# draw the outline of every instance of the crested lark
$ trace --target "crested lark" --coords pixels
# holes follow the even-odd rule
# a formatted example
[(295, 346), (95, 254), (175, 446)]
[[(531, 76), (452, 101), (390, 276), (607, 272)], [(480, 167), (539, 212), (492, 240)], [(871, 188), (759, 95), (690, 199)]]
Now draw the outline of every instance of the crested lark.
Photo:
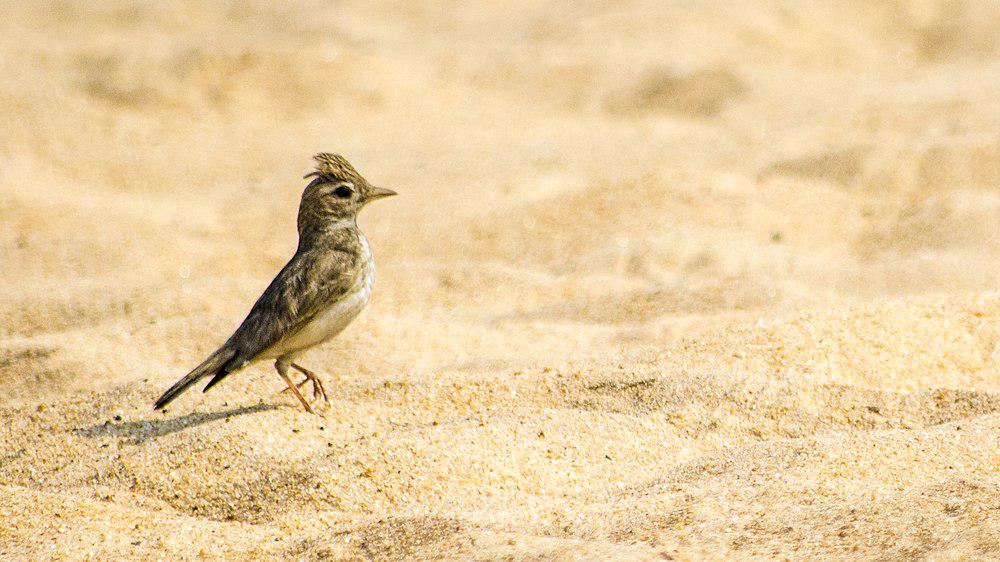
[[(304, 190), (298, 213), (297, 225), (299, 240), (296, 252), (255, 303), (245, 320), (221, 347), (165, 392), (155, 403), (154, 409), (162, 409), (189, 387), (206, 377), (212, 377), (203, 390), (208, 390), (228, 375), (256, 361), (274, 358), (277, 372), (307, 412), (316, 413), (297, 388), (309, 381), (313, 386), (313, 397), (329, 402), (321, 381), (314, 373), (293, 362), (299, 354), (336, 336), (357, 316), (369, 300), (375, 275), (374, 261), (366, 238), (356, 224), (357, 213), (370, 201), (397, 194), (391, 190), (372, 186), (340, 155), (321, 153), (314, 156), (317, 170), (304, 177), (315, 177)], [(307, 377), (296, 386), (288, 376), (289, 366), (299, 371)]]

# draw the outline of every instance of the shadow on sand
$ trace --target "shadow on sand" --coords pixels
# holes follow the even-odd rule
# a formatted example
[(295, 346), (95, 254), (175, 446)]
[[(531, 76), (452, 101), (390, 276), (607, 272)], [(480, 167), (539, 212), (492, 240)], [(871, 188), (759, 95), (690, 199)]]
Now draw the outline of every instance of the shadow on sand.
[(222, 419), (264, 411), (278, 409), (277, 405), (260, 403), (255, 405), (229, 409), (207, 413), (192, 413), (177, 418), (161, 420), (141, 420), (115, 423), (111, 422), (74, 429), (73, 433), (80, 436), (93, 438), (102, 437), (128, 437), (133, 444), (140, 444), (150, 439), (166, 435), (192, 427)]

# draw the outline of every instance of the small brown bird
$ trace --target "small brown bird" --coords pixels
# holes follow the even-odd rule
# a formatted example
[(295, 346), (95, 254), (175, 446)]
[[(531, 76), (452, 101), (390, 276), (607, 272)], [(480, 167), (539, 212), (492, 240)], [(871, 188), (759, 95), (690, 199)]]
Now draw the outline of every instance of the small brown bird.
[[(397, 194), (391, 190), (372, 186), (339, 154), (320, 153), (315, 155), (316, 170), (304, 178), (315, 176), (304, 190), (298, 212), (297, 224), (299, 240), (296, 252), (255, 303), (245, 320), (221, 347), (165, 392), (155, 403), (154, 409), (162, 409), (188, 388), (206, 377), (212, 377), (203, 390), (207, 391), (228, 375), (258, 360), (275, 359), (275, 369), (307, 412), (316, 413), (297, 388), (311, 381), (314, 397), (329, 402), (322, 383), (316, 374), (293, 362), (301, 353), (336, 336), (359, 314), (369, 300), (375, 275), (374, 261), (367, 239), (357, 226), (357, 214), (368, 202)], [(288, 376), (289, 366), (299, 371), (307, 377), (296, 386)]]

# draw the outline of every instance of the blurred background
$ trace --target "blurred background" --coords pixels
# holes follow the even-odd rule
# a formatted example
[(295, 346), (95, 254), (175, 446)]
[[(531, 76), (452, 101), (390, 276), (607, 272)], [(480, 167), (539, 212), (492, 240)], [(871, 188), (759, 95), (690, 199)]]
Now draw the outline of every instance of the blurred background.
[[(1000, 266), (1000, 8), (992, 1), (828, 2), (573, 2), (463, 3), (325, 2), (17, 3), (6, 6), (1, 38), (0, 211), (0, 331), (11, 337), (91, 327), (89, 338), (112, 338), (116, 327), (178, 321), (152, 339), (206, 342), (176, 363), (176, 341), (157, 351), (161, 367), (181, 368), (229, 329), (294, 249), (296, 205), (315, 151), (341, 151), (374, 183), (395, 188), (404, 196), (365, 211), (362, 225), (372, 238), (381, 272), (376, 308), (423, 325), (443, 313), (450, 324), (463, 317), (489, 338), (509, 323), (544, 322), (575, 334), (610, 325), (615, 339), (654, 345), (735, 314), (848, 299), (995, 288)], [(86, 367), (113, 378), (133, 378), (117, 353)], [(458, 363), (490, 352), (457, 345)], [(392, 335), (439, 346), (402, 327)], [(436, 351), (410, 358), (438, 366)], [(19, 383), (4, 390), (32, 393)], [(584, 349), (594, 340), (573, 337)]]
[[(356, 455), (392, 450), (394, 428), (512, 407), (514, 420), (559, 407), (579, 444), (602, 463), (609, 440), (625, 448), (636, 431), (587, 416), (594, 411), (654, 417), (662, 442), (618, 454), (619, 469), (585, 470), (555, 463), (561, 472), (511, 475), (537, 488), (529, 500), (503, 486), (493, 499), (512, 510), (506, 528), (563, 529), (561, 515), (536, 528), (512, 515), (526, 505), (561, 506), (588, 502), (560, 474), (590, 474), (589, 490), (648, 478), (650, 467), (689, 460), (720, 446), (862, 428), (899, 429), (961, 416), (954, 396), (905, 400), (892, 393), (954, 388), (997, 390), (997, 290), (1000, 268), (1000, 3), (974, 0), (397, 2), (357, 1), (243, 2), (5, 2), (0, 27), (0, 388), (0, 403), (14, 418), (54, 403), (67, 423), (52, 438), (52, 463), (67, 446), (88, 462), (90, 441), (69, 431), (98, 424), (116, 414), (143, 422), (152, 398), (224, 340), (295, 248), (295, 213), (313, 152), (342, 152), (370, 181), (402, 195), (367, 208), (360, 219), (378, 261), (379, 277), (369, 310), (334, 344), (312, 353), (308, 364), (338, 380), (339, 409), (362, 427), (329, 422), (319, 440), (377, 429), (388, 441)], [(159, 500), (188, 515), (255, 520), (224, 505), (221, 485), (202, 473), (192, 500), (176, 499), (158, 471), (137, 469), (139, 489), (125, 475), (101, 485)], [(445, 494), (443, 503), (390, 480), (388, 467), (377, 492), (366, 487), (338, 506), (368, 514), (436, 504), (460, 512), (481, 501)], [(211, 411), (270, 398), (281, 384), (265, 365), (175, 407)], [(781, 400), (727, 394), (748, 373), (790, 390)], [(512, 452), (475, 436), (467, 456), (501, 471)], [(634, 397), (626, 392), (639, 372), (689, 381)], [(417, 458), (409, 473), (451, 483), (443, 461)], [(262, 467), (306, 454), (280, 448), (254, 458)], [(704, 421), (721, 403), (744, 412), (710, 426)], [(870, 403), (902, 408), (891, 421), (873, 421)], [(36, 478), (8, 466), (4, 481), (39, 487)], [(282, 409), (255, 416), (280, 426), (298, 414)], [(465, 399), (435, 390), (441, 380), (466, 388)], [(657, 418), (670, 405), (696, 413), (692, 418)], [(540, 397), (550, 383), (562, 389), (558, 407)], [(759, 401), (776, 417), (763, 421), (745, 405)], [(176, 428), (166, 438), (219, 441)], [(390, 489), (407, 489), (413, 502), (385, 499)], [(76, 484), (64, 469), (53, 468), (48, 478)], [(930, 404), (953, 406), (950, 414), (926, 414)], [(997, 404), (984, 397), (975, 412), (993, 411)], [(229, 449), (220, 449), (212, 462), (228, 462)], [(247, 427), (241, 440), (264, 439)], [(844, 506), (865, 503), (845, 493)]]

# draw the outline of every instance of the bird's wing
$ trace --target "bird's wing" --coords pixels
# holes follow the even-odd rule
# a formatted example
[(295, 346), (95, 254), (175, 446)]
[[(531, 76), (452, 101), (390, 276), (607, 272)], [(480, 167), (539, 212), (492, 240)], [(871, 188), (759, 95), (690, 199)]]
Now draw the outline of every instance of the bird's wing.
[[(362, 267), (360, 255), (346, 248), (326, 248), (297, 252), (278, 274), (256, 302), (246, 318), (223, 347), (235, 351), (232, 362), (235, 370), (253, 360), (283, 339), (297, 332), (318, 314), (348, 293), (358, 282)], [(220, 373), (205, 387), (206, 391), (220, 381), (226, 374)]]
[(286, 337), (298, 331), (318, 314), (348, 293), (358, 281), (364, 266), (357, 232), (345, 229), (304, 250), (300, 249), (282, 269), (257, 301), (244, 321), (228, 340), (202, 363), (171, 387), (156, 401), (155, 408), (161, 409), (190, 387), (206, 377), (213, 377), (205, 387), (206, 391), (231, 373), (237, 371)]

